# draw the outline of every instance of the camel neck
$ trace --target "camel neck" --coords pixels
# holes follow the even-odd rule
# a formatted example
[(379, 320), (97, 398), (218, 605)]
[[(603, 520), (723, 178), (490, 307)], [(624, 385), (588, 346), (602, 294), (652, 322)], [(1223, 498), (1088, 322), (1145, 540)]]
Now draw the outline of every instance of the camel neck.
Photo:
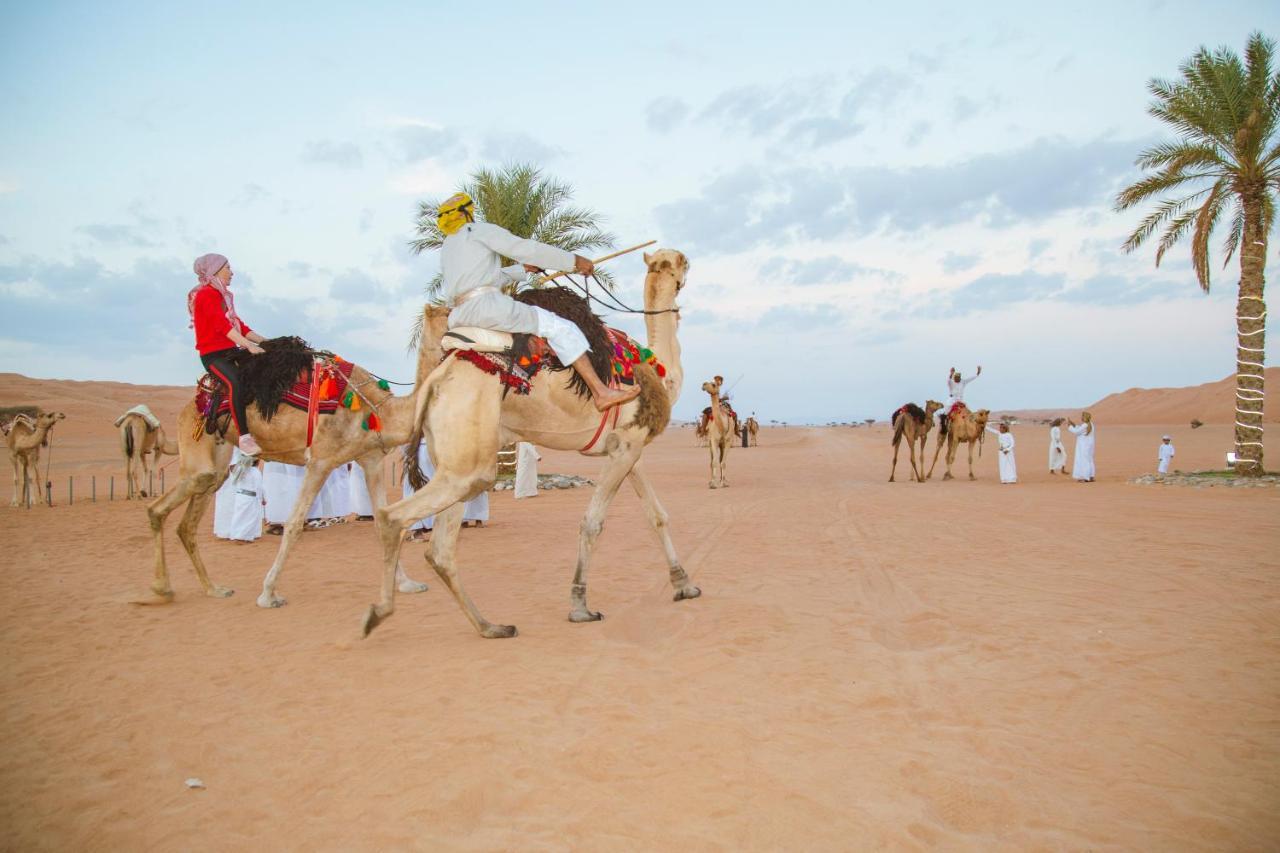
[(650, 310), (662, 310), (666, 313), (645, 315), (645, 319), (648, 347), (666, 369), (665, 382), (673, 402), (679, 396), (683, 380), (683, 370), (681, 362), (681, 350), (677, 336), (678, 314), (667, 310), (675, 305), (671, 299), (646, 300), (646, 308)]

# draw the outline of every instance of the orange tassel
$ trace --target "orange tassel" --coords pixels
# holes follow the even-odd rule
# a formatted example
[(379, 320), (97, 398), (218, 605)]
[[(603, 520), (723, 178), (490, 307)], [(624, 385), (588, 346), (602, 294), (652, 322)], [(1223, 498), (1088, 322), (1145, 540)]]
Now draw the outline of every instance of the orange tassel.
[(350, 408), (351, 411), (359, 411), (361, 407), (361, 401), (359, 396), (353, 396)]

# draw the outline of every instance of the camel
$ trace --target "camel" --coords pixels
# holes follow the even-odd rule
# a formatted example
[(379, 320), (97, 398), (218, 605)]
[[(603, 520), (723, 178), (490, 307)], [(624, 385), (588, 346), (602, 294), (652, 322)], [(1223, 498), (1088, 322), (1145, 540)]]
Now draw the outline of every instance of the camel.
[(380, 601), (369, 608), (362, 627), (365, 636), (394, 613), (395, 586), (393, 579), (405, 528), (426, 515), (435, 515), (435, 529), (425, 556), (478, 633), (484, 638), (509, 638), (518, 634), (516, 626), (491, 623), (481, 614), (463, 587), (454, 554), (465, 501), (491, 486), (496, 478), (496, 448), (513, 441), (527, 441), (550, 449), (575, 450), (589, 456), (604, 457), (604, 468), (580, 526), (577, 562), (571, 589), (570, 622), (594, 622), (603, 616), (587, 607), (587, 575), (594, 547), (602, 531), (607, 510), (623, 481), (630, 479), (665, 554), (675, 602), (701, 595), (680, 563), (670, 537), (668, 519), (639, 461), (646, 446), (665, 429), (684, 380), (677, 334), (678, 316), (675, 300), (690, 267), (683, 253), (665, 248), (644, 257), (647, 268), (644, 291), (648, 347), (667, 370), (663, 379), (651, 364), (636, 365), (634, 374), (642, 395), (600, 416), (589, 398), (578, 393), (562, 373), (543, 370), (533, 377), (529, 394), (506, 394), (500, 381), (458, 358), (447, 358), (418, 388), (414, 428), (424, 436), (437, 471), (431, 481), (408, 497), (378, 510), (384, 562)]
[(713, 380), (702, 384), (701, 389), (710, 395), (711, 405), (710, 418), (706, 420), (706, 424), (710, 461), (710, 476), (709, 487), (713, 489), (728, 487), (725, 470), (729, 449), (740, 434), (735, 417), (721, 404), (720, 391), (723, 384), (723, 377), (717, 375)]
[(750, 446), (758, 446), (758, 439), (759, 425), (753, 415), (746, 420), (746, 425), (749, 435), (749, 440)]
[[(921, 477), (920, 470), (923, 466), (923, 458), (926, 451), (927, 435), (933, 424), (933, 415), (944, 404), (933, 400), (927, 400), (926, 407), (923, 411), (913, 403), (906, 404), (894, 413), (891, 419), (894, 431), (892, 441), (894, 452), (893, 464), (889, 481), (894, 483), (900, 443), (905, 436), (908, 443), (913, 480), (923, 483), (925, 478)], [(916, 452), (915, 447), (918, 440), (920, 451), (920, 464), (918, 469), (916, 462)]]
[(974, 481), (973, 466), (973, 451), (975, 443), (981, 446), (990, 412), (986, 409), (971, 411), (967, 407), (949, 416), (945, 434), (940, 432), (935, 451), (935, 456), (927, 476), (931, 478), (944, 438), (947, 442), (946, 471), (943, 480), (953, 479), (951, 470), (956, 454), (957, 444), (968, 443), (969, 479)]
[(14, 470), (14, 493), (11, 506), (27, 505), (33, 480), (37, 491), (37, 499), (49, 506), (49, 497), (41, 487), (38, 466), (40, 447), (48, 445), (49, 434), (56, 422), (65, 418), (62, 412), (45, 412), (30, 418), (20, 415), (12, 422), (5, 438)]
[[(125, 459), (126, 472), (126, 500), (139, 496), (147, 497), (147, 491), (139, 486), (139, 467), (143, 483), (149, 481), (153, 466), (158, 469), (162, 455), (178, 455), (178, 443), (166, 437), (162, 426), (153, 427), (144, 414), (131, 410), (121, 417), (118, 423), (121, 439), (121, 449)], [(154, 455), (154, 462), (149, 462), (148, 455)]]
[[(382, 462), (387, 454), (409, 441), (415, 402), (414, 396), (399, 397), (377, 386), (377, 377), (357, 365), (352, 370), (348, 387), (359, 392), (365, 403), (359, 412), (340, 407), (332, 414), (319, 416), (310, 452), (306, 449), (307, 414), (283, 404), (268, 422), (253, 404), (247, 411), (252, 433), (262, 448), (261, 459), (306, 466), (306, 473), (296, 502), (285, 525), (281, 542), (256, 602), (262, 608), (276, 608), (287, 602), (275, 589), (289, 553), (303, 529), (306, 513), (331, 471), (339, 465), (354, 461), (362, 468), (375, 513), (386, 502)], [(155, 577), (150, 589), (156, 598), (136, 602), (140, 604), (164, 604), (174, 598), (164, 555), (163, 527), (169, 514), (186, 502), (186, 507), (177, 533), (206, 595), (221, 598), (233, 595), (233, 590), (212, 583), (196, 547), (196, 529), (211, 498), (228, 475), (229, 463), (238, 434), (232, 418), (223, 437), (202, 434), (203, 418), (192, 401), (181, 410), (178, 419), (178, 482), (175, 488), (149, 505), (147, 511), (153, 536)], [(439, 343), (447, 318), (447, 310), (430, 305), (424, 309), (423, 332), (418, 351), (417, 380), (421, 380), (441, 357)], [(427, 585), (411, 579), (397, 566), (399, 590), (406, 593), (425, 592)], [(371, 410), (382, 420), (382, 431), (366, 430), (361, 424)]]

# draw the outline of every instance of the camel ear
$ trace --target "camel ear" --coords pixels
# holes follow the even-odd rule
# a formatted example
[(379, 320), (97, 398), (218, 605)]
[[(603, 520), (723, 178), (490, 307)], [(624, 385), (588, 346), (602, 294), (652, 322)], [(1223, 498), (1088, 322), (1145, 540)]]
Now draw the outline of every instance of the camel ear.
[(648, 252), (643, 253), (643, 258), (647, 267), (652, 265), (652, 257)]

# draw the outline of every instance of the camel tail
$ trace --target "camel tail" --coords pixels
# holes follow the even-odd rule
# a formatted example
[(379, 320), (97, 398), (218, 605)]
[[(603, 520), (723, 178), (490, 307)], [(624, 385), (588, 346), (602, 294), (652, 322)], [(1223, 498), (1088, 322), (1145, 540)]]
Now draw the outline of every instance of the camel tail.
[(425, 487), (427, 480), (420, 467), (418, 449), (423, 439), (425, 414), (434, 388), (434, 374), (420, 383), (416, 391), (415, 406), (409, 440), (404, 450), (404, 473), (409, 483), (415, 491)]
[(135, 443), (132, 426), (132, 422), (125, 422), (122, 432), (123, 447), (126, 458), (132, 459), (134, 453)]
[(891, 444), (895, 447), (899, 446), (905, 430), (905, 417), (895, 415), (893, 420), (894, 428)]

